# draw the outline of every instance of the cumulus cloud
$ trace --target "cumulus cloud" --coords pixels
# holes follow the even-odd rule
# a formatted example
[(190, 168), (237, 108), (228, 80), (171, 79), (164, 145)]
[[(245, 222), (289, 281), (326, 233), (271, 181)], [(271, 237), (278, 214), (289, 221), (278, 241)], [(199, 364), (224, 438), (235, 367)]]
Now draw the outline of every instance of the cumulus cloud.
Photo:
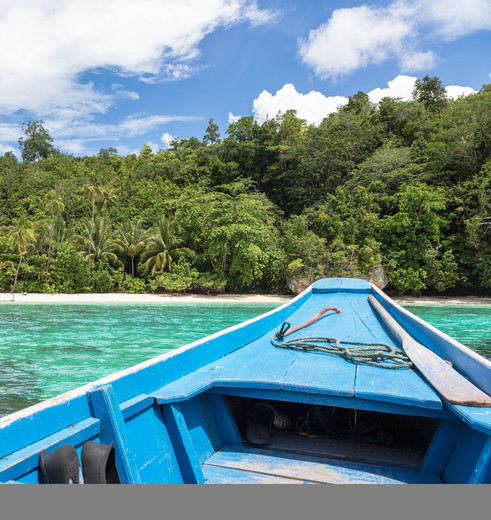
[(170, 144), (175, 138), (174, 136), (167, 132), (166, 132), (161, 136), (161, 140), (164, 145), (164, 148), (169, 148)]
[[(7, 0), (2, 3), (0, 18), (0, 114), (11, 114), (20, 109), (46, 114), (53, 114), (67, 107), (79, 114), (104, 113), (114, 101), (115, 92), (103, 92), (97, 85), (97, 72), (106, 68), (120, 75), (131, 75), (147, 81), (166, 79), (175, 80), (192, 74), (195, 68), (193, 62), (199, 55), (199, 44), (204, 37), (219, 27), (228, 27), (236, 23), (247, 21), (254, 25), (268, 21), (275, 13), (259, 9), (253, 0), (189, 0), (185, 2), (170, 0), (88, 0), (82, 2), (76, 0)], [(135, 93), (123, 91), (118, 93), (136, 99)]]
[(293, 109), (297, 111), (297, 117), (304, 119), (310, 124), (318, 125), (324, 117), (338, 109), (340, 105), (348, 103), (348, 98), (341, 96), (336, 96), (326, 97), (321, 93), (316, 91), (312, 91), (307, 94), (298, 93), (292, 84), (286, 84), (274, 94), (272, 94), (265, 90), (253, 101), (253, 112), (256, 119), (261, 123), (268, 119), (274, 118), (280, 111), (285, 112), (286, 110)]
[[(253, 112), (256, 120), (262, 124), (265, 120), (274, 118), (279, 112), (283, 113), (290, 109), (297, 110), (297, 117), (306, 120), (308, 124), (319, 125), (326, 116), (334, 112), (347, 103), (349, 99), (342, 96), (327, 96), (317, 91), (312, 91), (307, 94), (299, 93), (292, 84), (286, 84), (274, 94), (264, 90), (253, 102)], [(400, 98), (405, 101), (412, 100), (412, 94), (417, 77), (400, 75), (388, 82), (386, 88), (375, 88), (367, 93), (371, 102), (377, 103), (384, 97)], [(463, 86), (446, 86), (448, 97), (454, 99), (472, 94), (477, 92), (472, 88)]]
[(452, 99), (456, 99), (460, 97), (464, 97), (473, 94), (477, 93), (478, 92), (474, 89), (470, 87), (451, 85), (450, 86), (446, 86), (447, 97), (451, 98)]
[(299, 41), (299, 56), (320, 78), (337, 78), (374, 64), (380, 64), (390, 59), (396, 59), (402, 71), (416, 71), (430, 68), (437, 62), (437, 56), (432, 51), (419, 49), (428, 42), (443, 39), (450, 41), (479, 30), (491, 30), (491, 3), (487, 0), (472, 0), (464, 2), (460, 0), (415, 0), (411, 1), (397, 0), (385, 7), (367, 6), (337, 9), (333, 11), (328, 21), (310, 32), (307, 39)]
[(417, 78), (415, 77), (403, 75), (400, 75), (388, 82), (388, 87), (384, 88), (375, 88), (368, 93), (370, 99), (373, 103), (377, 103), (384, 97), (400, 98), (403, 100), (407, 101), (412, 99), (412, 92), (414, 88), (414, 84)]
[(236, 122), (242, 117), (240, 116), (234, 115), (232, 112), (229, 112), (228, 115), (228, 123), (231, 124)]

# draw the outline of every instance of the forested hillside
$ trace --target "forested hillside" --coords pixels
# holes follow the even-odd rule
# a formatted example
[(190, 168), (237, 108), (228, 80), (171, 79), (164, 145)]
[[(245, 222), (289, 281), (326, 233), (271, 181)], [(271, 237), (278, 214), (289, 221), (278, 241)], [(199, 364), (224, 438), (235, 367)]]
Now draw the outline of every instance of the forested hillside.
[(491, 282), (491, 84), (484, 85), (480, 93), (449, 101), (439, 79), (426, 77), (416, 82), (413, 102), (386, 98), (375, 106), (362, 91), (350, 97), (349, 103), (324, 119), (320, 126), (309, 126), (291, 110), (259, 125), (252, 117), (243, 117), (223, 132), (211, 120), (204, 137), (173, 141), (170, 148), (156, 154), (145, 144), (138, 155), (119, 156), (116, 149), (101, 149), (97, 156), (77, 157), (60, 153), (40, 120), (25, 124), (20, 146), (22, 160), (7, 152), (0, 160), (0, 290), (36, 292), (149, 292), (184, 291), (204, 292), (295, 291), (318, 278), (337, 276), (386, 278), (386, 288), (402, 292), (490, 294)]

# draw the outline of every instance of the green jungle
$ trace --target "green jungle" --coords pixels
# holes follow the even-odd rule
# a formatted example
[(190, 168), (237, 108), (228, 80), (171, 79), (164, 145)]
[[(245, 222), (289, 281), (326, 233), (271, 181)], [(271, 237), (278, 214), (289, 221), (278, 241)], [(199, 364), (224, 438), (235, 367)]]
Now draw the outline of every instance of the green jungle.
[(64, 154), (55, 148), (42, 120), (25, 123), (19, 145), (22, 161), (9, 151), (0, 158), (0, 290), (52, 293), (103, 292), (155, 293), (174, 292), (216, 293), (231, 292), (298, 292), (315, 280), (324, 277), (361, 277), (375, 282), (393, 294), (490, 294), (491, 278), (491, 84), (487, 84), (476, 94), (450, 101), (440, 78), (427, 76), (416, 81), (412, 101), (384, 97), (376, 106), (361, 90), (349, 98), (349, 102), (324, 119), (320, 126), (307, 125), (292, 109), (259, 125), (251, 115), (230, 124), (223, 136), (211, 117), (205, 136), (171, 141), (170, 148), (155, 153), (145, 144), (138, 155), (120, 156), (115, 148), (101, 149), (97, 155), (80, 157)]

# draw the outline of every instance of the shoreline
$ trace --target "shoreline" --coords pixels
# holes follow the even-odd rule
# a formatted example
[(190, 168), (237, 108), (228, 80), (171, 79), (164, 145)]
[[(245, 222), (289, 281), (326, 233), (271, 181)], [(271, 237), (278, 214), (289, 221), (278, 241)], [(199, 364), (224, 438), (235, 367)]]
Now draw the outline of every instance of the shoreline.
[[(296, 295), (272, 295), (250, 294), (205, 295), (197, 294), (172, 295), (115, 293), (71, 294), (16, 293), (13, 302), (18, 303), (56, 303), (60, 304), (81, 303), (95, 304), (102, 303), (118, 303), (137, 304), (146, 303), (157, 304), (162, 303), (166, 304), (187, 303), (240, 303), (277, 304), (283, 304), (293, 299)], [(391, 298), (400, 305), (491, 305), (491, 297), (474, 297), (470, 296), (458, 297), (443, 296), (439, 297), (423, 297), (402, 296)], [(11, 293), (0, 293), (0, 302), (12, 302)]]

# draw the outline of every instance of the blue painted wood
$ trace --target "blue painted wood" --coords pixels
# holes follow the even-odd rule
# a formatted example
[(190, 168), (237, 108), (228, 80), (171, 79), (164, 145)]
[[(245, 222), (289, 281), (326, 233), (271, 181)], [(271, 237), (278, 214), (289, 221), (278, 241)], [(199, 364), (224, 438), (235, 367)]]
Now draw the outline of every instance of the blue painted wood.
[(125, 424), (120, 408), (115, 398), (112, 386), (108, 385), (94, 390), (89, 393), (89, 398), (94, 417), (100, 418), (101, 424), (100, 440), (102, 444), (109, 444), (114, 441), (116, 463), (117, 468), (122, 483), (133, 484), (141, 483), (133, 458), (129, 452)]
[(471, 484), (481, 484), (485, 482), (485, 479), (490, 467), (491, 449), (491, 437), (488, 437), (485, 443), (477, 461), (473, 469), (469, 482)]
[(181, 471), (184, 483), (189, 483), (193, 484), (200, 483), (204, 483), (204, 478), (199, 461), (180, 407), (178, 403), (171, 403), (163, 406), (164, 419), (174, 447)]
[(441, 410), (443, 406), (440, 398), (414, 370), (408, 369), (401, 369), (393, 370), (369, 366), (359, 365), (357, 368), (355, 394), (358, 398), (383, 401), (419, 407)]
[(462, 423), (455, 421), (446, 420), (441, 421), (426, 452), (420, 468), (421, 471), (441, 475), (444, 470), (455, 447), (458, 437), (462, 430)]
[(289, 402), (313, 404), (341, 407), (345, 408), (371, 411), (440, 419), (455, 420), (455, 416), (445, 408), (438, 410), (426, 408), (421, 408), (380, 401), (374, 401), (352, 397), (343, 397), (326, 394), (304, 392), (300, 391), (292, 391), (277, 389), (264, 389), (252, 388), (246, 385), (242, 387), (238, 385), (234, 386), (217, 386), (210, 389), (207, 393), (246, 397), (263, 400), (275, 400)]
[(59, 397), (49, 401), (50, 407), (46, 401), (45, 407), (35, 406), (32, 412), (19, 417), (19, 414), (4, 417), (0, 419), (0, 458), (5, 456), (54, 433), (82, 421), (91, 416), (86, 394), (71, 398), (67, 395), (61, 403)]
[(462, 428), (460, 432), (454, 449), (442, 475), (442, 479), (445, 483), (452, 484), (465, 484), (470, 482), (482, 453), (489, 436), (468, 427), (462, 424)]
[(214, 372), (212, 375), (211, 370), (205, 368), (194, 372), (158, 389), (151, 394), (156, 404), (160, 405), (187, 400), (211, 388), (213, 381)]
[(374, 296), (403, 327), (418, 341), (444, 359), (450, 361), (455, 369), (487, 394), (491, 396), (491, 362), (437, 329), (411, 313), (392, 300), (379, 289), (374, 286)]
[(277, 476), (257, 473), (230, 468), (215, 466), (204, 465), (203, 472), (205, 479), (205, 484), (313, 484), (315, 483), (299, 479), (279, 477)]
[[(215, 444), (213, 439), (214, 431), (212, 417), (206, 417), (203, 402), (203, 396), (199, 395), (192, 399), (180, 403), (176, 403), (184, 418), (187, 429), (199, 463), (200, 465), (216, 451)], [(217, 438), (215, 442), (219, 442)]]
[(17, 479), (21, 477), (25, 474), (36, 470), (39, 466), (39, 455), (41, 451), (46, 451), (50, 452), (65, 444), (70, 444), (76, 447), (100, 434), (100, 419), (90, 418), (82, 421), (68, 428), (66, 428), (8, 455), (0, 460), (0, 481), (6, 481), (12, 479)]
[(455, 404), (473, 406), (484, 406), (491, 407), (491, 397), (477, 387), (462, 375), (443, 359), (425, 346), (414, 339), (380, 304), (373, 296), (369, 296), (370, 303), (379, 317), (384, 323), (400, 341), (404, 351), (428, 383), (446, 400)]
[(152, 397), (145, 394), (140, 394), (128, 400), (121, 403), (120, 407), (124, 420), (126, 421), (133, 416), (147, 409), (154, 405), (154, 401)]
[(373, 465), (356, 463), (312, 456), (288, 453), (275, 450), (264, 450), (246, 447), (232, 447), (226, 446), (206, 461), (205, 465), (209, 465), (242, 470), (282, 477), (295, 478), (320, 483), (395, 484), (408, 483), (419, 484), (442, 483), (438, 476), (399, 468), (381, 467)]
[(217, 430), (220, 436), (222, 445), (234, 445), (238, 446), (242, 445), (242, 440), (229, 406), (222, 395), (207, 393), (206, 395), (206, 399), (213, 414), (215, 422), (217, 426)]
[(152, 406), (131, 417), (126, 423), (127, 440), (129, 452), (133, 455), (135, 464), (142, 483), (165, 484), (182, 484), (183, 482), (176, 455), (167, 430), (160, 406)]
[(451, 403), (448, 403), (448, 407), (467, 424), (472, 428), (491, 436), (491, 408), (485, 407), (474, 407), (455, 405)]
[(295, 358), (290, 365), (286, 369), (284, 374), (281, 379), (280, 386), (281, 389), (296, 391), (307, 391), (311, 393), (315, 393), (339, 396), (350, 397), (354, 396), (355, 376), (356, 366), (348, 362), (337, 356), (320, 353), (312, 353), (298, 352)]

